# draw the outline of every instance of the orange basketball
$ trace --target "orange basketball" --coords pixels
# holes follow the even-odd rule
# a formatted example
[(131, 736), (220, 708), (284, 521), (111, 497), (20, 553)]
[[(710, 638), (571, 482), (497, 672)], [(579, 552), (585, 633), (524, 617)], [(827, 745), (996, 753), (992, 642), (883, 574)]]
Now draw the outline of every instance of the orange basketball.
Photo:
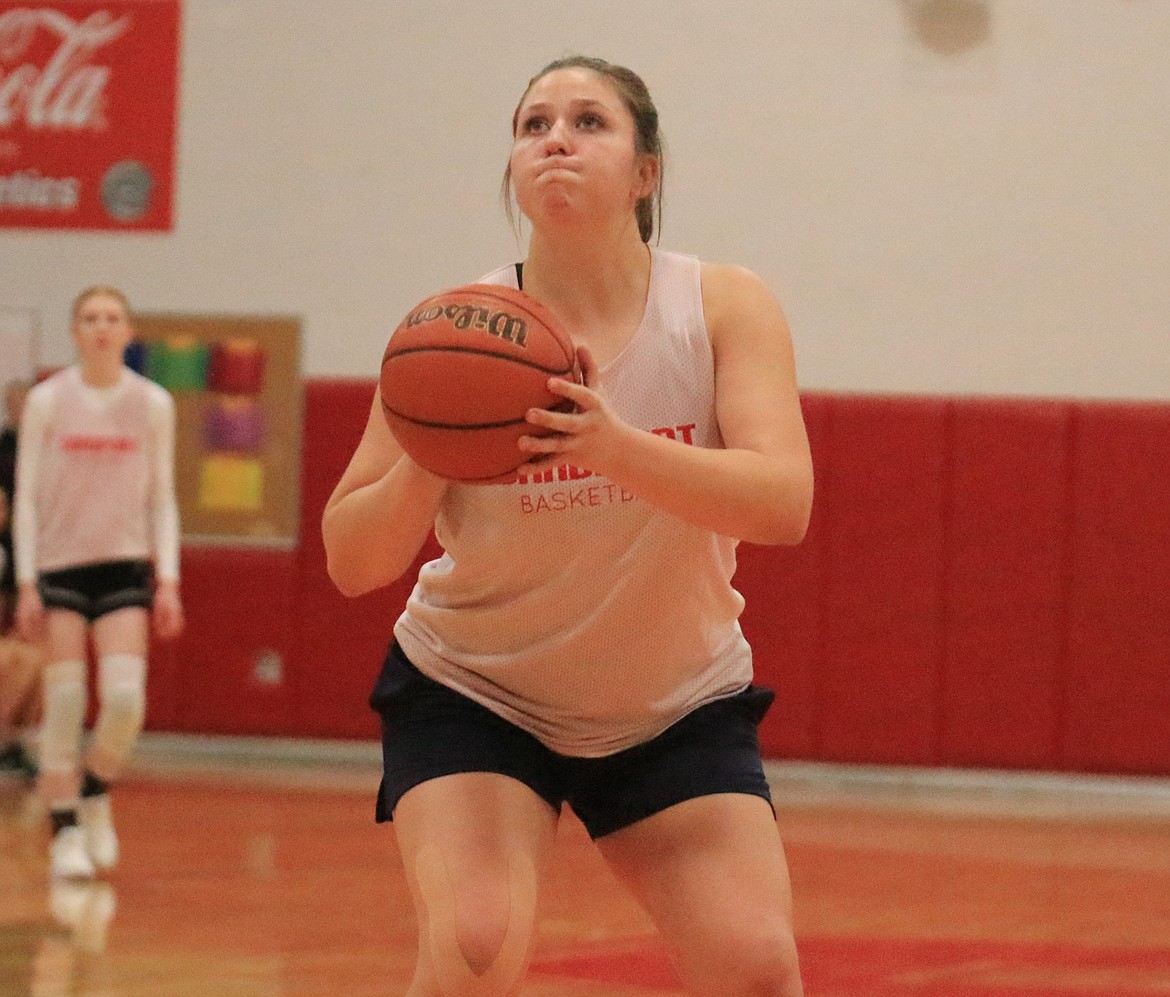
[(383, 412), (398, 443), (419, 465), (441, 476), (459, 481), (486, 483), (511, 479), (511, 473), (531, 456), (517, 447), (519, 437), (543, 433), (525, 421), (525, 413), (531, 407), (572, 410), (572, 403), (548, 391), (549, 376), (576, 377), (575, 351), (572, 340), (546, 308), (520, 291), (502, 286), (473, 284), (439, 293), (420, 302), (399, 324), (386, 347), (381, 367), (380, 390)]

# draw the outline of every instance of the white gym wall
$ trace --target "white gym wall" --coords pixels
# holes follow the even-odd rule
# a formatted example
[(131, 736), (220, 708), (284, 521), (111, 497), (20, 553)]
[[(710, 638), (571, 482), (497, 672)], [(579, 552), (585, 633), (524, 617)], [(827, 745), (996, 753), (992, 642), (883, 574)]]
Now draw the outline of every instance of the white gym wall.
[(149, 235), (0, 230), (0, 306), (39, 313), (42, 364), (70, 360), (66, 310), (75, 292), (90, 282), (113, 282), (143, 311), (300, 314), (305, 376), (374, 376), (385, 339), (405, 309), (433, 290), (473, 279), (519, 252), (498, 198), (512, 110), (530, 75), (551, 58), (576, 50), (628, 64), (643, 75), (657, 99), (668, 147), (664, 246), (754, 268), (782, 297), (794, 329), (803, 386), (825, 390), (1169, 398), (1170, 390), (1170, 3), (1141, 0), (497, 0), (409, 3), (398, 0), (187, 0), (183, 13), (175, 230)]

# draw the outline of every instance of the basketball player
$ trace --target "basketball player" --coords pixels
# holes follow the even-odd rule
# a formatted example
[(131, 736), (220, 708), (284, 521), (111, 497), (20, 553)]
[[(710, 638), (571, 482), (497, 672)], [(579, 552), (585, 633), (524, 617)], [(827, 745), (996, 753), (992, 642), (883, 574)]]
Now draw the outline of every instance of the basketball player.
[(773, 693), (752, 684), (751, 652), (737, 624), (743, 601), (732, 587), (736, 543), (795, 544), (806, 531), (812, 496), (811, 460), (799, 403), (790, 335), (780, 305), (752, 272), (650, 247), (661, 197), (662, 159), (656, 108), (638, 75), (600, 60), (572, 57), (550, 64), (531, 81), (512, 118), (513, 145), (503, 184), (532, 226), (527, 258), (484, 279), (522, 289), (554, 311), (576, 340), (584, 385), (553, 378), (554, 391), (577, 405), (574, 413), (531, 410), (527, 421), (557, 434), (520, 439), (529, 458), (516, 485), (466, 486), (434, 477), (405, 456), (390, 434), (375, 396), (362, 439), (327, 506), (322, 524), (331, 578), (349, 596), (390, 583), (410, 566), (433, 526), (446, 554), (422, 567), (370, 702), (383, 718), (384, 770), (376, 816), (393, 820), (419, 922), (419, 958), (409, 997), (514, 994), (521, 985), (531, 943), (537, 890), (564, 803), (582, 820), (607, 862), (650, 911), (690, 992), (721, 997), (798, 997), (802, 992), (793, 933), (789, 876), (759, 753), (757, 728)]
[(18, 379), (9, 382), (5, 389), (5, 402), (6, 420), (0, 431), (0, 633), (7, 633), (13, 623), (16, 599), (16, 586), (12, 554), (11, 515), (15, 492), (15, 472), (18, 432), (20, 421), (30, 384)]
[[(178, 583), (178, 519), (174, 488), (174, 401), (165, 390), (125, 367), (122, 355), (132, 336), (128, 302), (118, 289), (97, 286), (79, 294), (72, 308), (72, 332), (80, 361), (47, 379), (30, 391), (20, 429), (15, 520), (19, 628), (26, 639), (47, 638), (48, 662), (44, 670), (40, 788), (48, 803), (53, 830), (49, 867), (52, 876), (88, 878), (118, 862), (118, 844), (112, 821), (108, 790), (129, 758), (143, 725), (149, 620), (152, 607), (156, 634), (164, 639), (178, 635), (184, 623)], [(81, 744), (86, 713), (88, 649), (91, 639), (96, 658), (99, 707), (83, 768)]]
[[(21, 640), (8, 628), (6, 618), (0, 626), (0, 775), (13, 774), (30, 784), (36, 779), (37, 767), (30, 749), (40, 717), (40, 694), (43, 653), (41, 646)], [(0, 522), (9, 514), (7, 493), (0, 487)], [(0, 610), (6, 614), (7, 592), (0, 595)]]
[(15, 573), (12, 554), (11, 515), (15, 489), (15, 469), (18, 429), (30, 383), (21, 379), (8, 382), (5, 389), (6, 421), (0, 432), (0, 774), (12, 773), (32, 783), (38, 771), (31, 749), (39, 722), (42, 648), (18, 639), (14, 626), (16, 599)]

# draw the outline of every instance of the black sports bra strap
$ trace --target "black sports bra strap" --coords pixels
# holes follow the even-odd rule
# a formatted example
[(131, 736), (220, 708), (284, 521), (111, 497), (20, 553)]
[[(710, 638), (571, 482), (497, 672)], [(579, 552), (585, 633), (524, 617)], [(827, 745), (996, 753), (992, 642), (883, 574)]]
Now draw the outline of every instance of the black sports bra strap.
[(518, 289), (523, 290), (523, 262), (516, 262), (515, 267)]

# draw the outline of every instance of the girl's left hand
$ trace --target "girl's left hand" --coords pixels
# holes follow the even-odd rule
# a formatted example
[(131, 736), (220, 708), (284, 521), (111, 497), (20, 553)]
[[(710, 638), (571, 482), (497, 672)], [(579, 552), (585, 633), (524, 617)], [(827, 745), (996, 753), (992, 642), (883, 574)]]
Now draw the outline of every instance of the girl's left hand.
[(577, 358), (584, 383), (577, 383), (558, 377), (550, 378), (549, 385), (550, 391), (576, 404), (575, 412), (560, 412), (538, 408), (529, 409), (525, 416), (528, 423), (553, 431), (551, 436), (522, 436), (517, 443), (520, 448), (534, 456), (516, 470), (519, 476), (534, 475), (560, 463), (569, 463), (596, 473), (605, 474), (611, 455), (617, 452), (624, 435), (634, 431), (615, 414), (600, 393), (600, 372), (588, 347), (577, 346)]
[(165, 640), (172, 639), (180, 635), (185, 624), (183, 611), (177, 585), (172, 582), (160, 582), (156, 590), (153, 607), (153, 628), (158, 637)]
[(25, 583), (20, 586), (15, 620), (18, 636), (27, 643), (37, 643), (45, 636), (46, 624), (46, 613), (38, 590), (35, 584)]

